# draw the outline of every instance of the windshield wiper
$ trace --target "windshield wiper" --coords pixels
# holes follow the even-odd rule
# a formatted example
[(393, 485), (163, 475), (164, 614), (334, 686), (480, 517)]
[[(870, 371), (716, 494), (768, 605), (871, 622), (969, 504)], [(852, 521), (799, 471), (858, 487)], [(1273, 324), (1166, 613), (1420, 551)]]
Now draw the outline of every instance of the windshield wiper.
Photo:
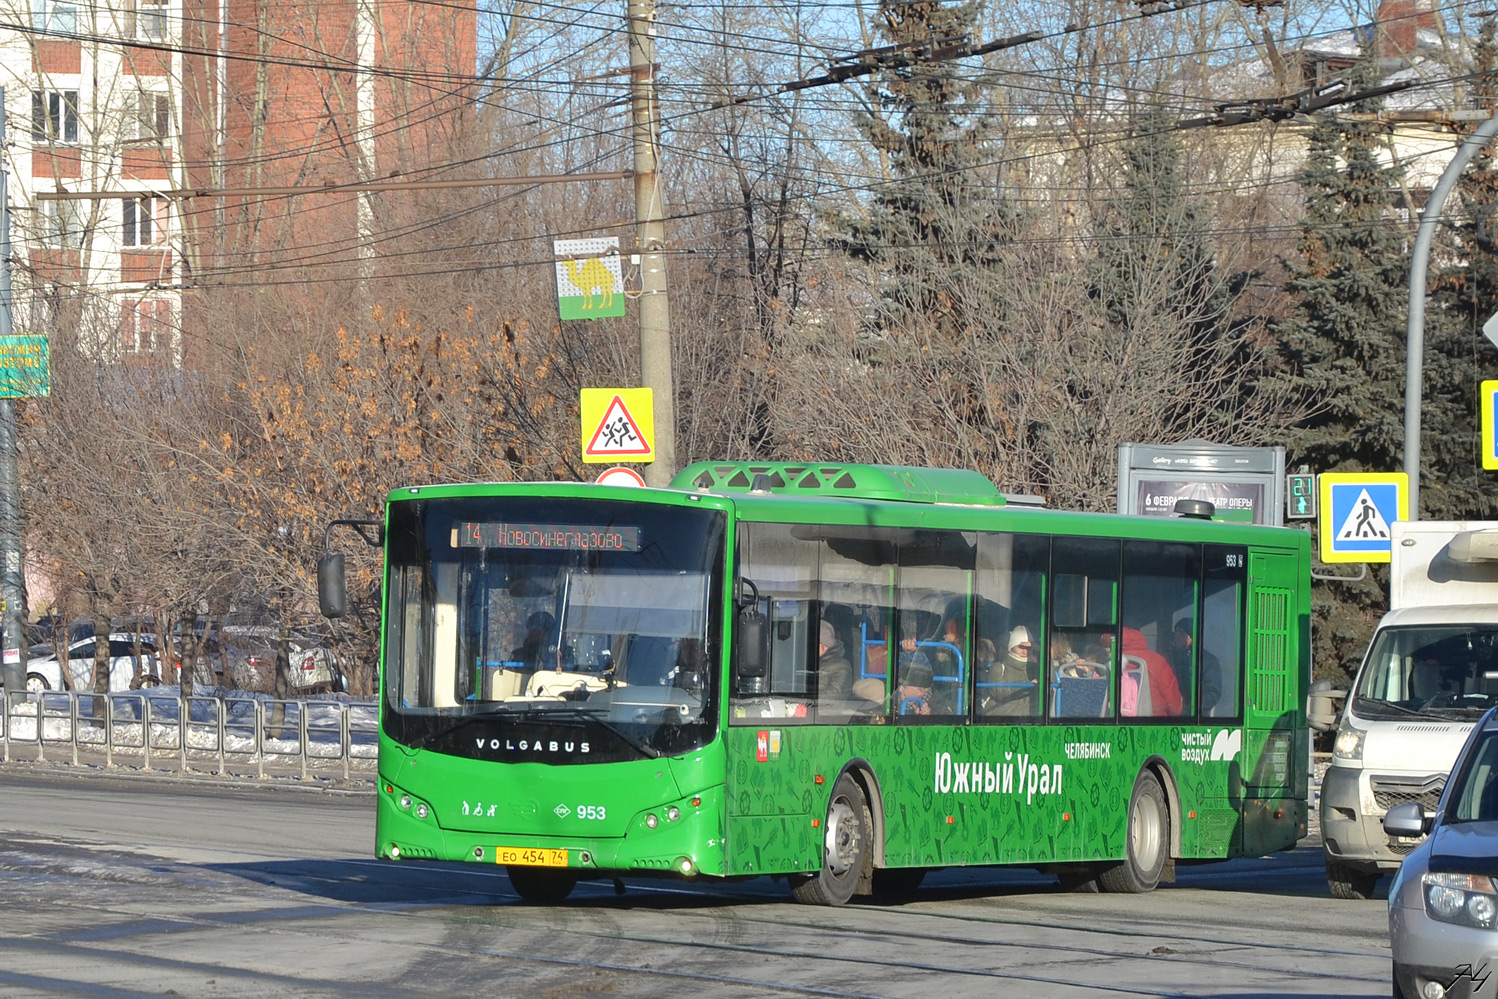
[(499, 707), (467, 714), (455, 720), (444, 727), (420, 737), (412, 743), (413, 748), (426, 748), (463, 727), (476, 721), (489, 720), (501, 717), (513, 716), (517, 713), (507, 707)]
[(597, 708), (590, 709), (582, 706), (562, 706), (564, 707), (539, 709), (524, 712), (528, 715), (543, 715), (547, 717), (553, 717), (558, 715), (569, 716), (575, 719), (584, 719), (594, 722), (620, 739), (628, 745), (647, 757), (658, 758), (663, 755), (661, 751), (638, 739), (602, 717)]
[(1409, 716), (1420, 717), (1424, 715), (1423, 711), (1410, 708), (1392, 701), (1375, 700), (1360, 697), (1356, 699), (1355, 706), (1360, 712), (1366, 715), (1377, 709), (1387, 708)]

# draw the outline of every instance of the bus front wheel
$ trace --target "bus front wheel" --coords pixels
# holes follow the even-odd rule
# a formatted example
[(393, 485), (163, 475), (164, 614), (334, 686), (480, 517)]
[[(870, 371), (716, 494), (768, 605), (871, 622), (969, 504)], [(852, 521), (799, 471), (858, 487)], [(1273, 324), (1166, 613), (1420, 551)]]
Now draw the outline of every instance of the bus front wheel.
[(1170, 822), (1164, 793), (1158, 779), (1146, 770), (1136, 780), (1130, 799), (1126, 836), (1126, 856), (1124, 861), (1099, 871), (1097, 881), (1104, 891), (1118, 893), (1141, 893), (1153, 890), (1158, 884), (1166, 862), (1170, 837)]
[(526, 901), (541, 904), (556, 904), (565, 900), (576, 886), (578, 879), (577, 875), (564, 870), (512, 865), (506, 868), (513, 889)]
[(852, 898), (870, 862), (871, 823), (868, 806), (860, 787), (850, 775), (844, 773), (835, 782), (824, 826), (823, 866), (819, 873), (797, 875), (792, 878), (793, 897), (801, 903), (835, 906), (844, 905)]

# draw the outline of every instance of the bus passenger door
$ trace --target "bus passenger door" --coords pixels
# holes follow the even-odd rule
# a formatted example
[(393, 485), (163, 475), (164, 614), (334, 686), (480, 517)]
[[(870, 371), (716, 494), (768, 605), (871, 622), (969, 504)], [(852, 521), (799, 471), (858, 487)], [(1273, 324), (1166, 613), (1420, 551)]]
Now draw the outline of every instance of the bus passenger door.
[(1304, 828), (1306, 812), (1306, 735), (1298, 699), (1305, 686), (1301, 672), (1307, 659), (1301, 647), (1301, 625), (1296, 604), (1298, 561), (1292, 553), (1250, 552), (1249, 557), (1244, 725), (1236, 775), (1241, 782), (1240, 852), (1251, 856), (1293, 846)]

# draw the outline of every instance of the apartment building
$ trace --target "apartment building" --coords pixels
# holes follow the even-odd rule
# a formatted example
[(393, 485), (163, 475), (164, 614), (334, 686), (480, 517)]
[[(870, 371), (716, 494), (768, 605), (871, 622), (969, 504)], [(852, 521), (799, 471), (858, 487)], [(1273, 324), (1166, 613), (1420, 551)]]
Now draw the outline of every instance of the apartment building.
[[(190, 362), (196, 299), (216, 285), (279, 266), (320, 266), (369, 254), (368, 207), (357, 194), (260, 197), (259, 189), (346, 184), (378, 177), (415, 176), (443, 162), (443, 136), (456, 130), (468, 107), (476, 61), (476, 27), (473, 3), (411, 0), (137, 0), (29, 0), (6, 0), (5, 20), (22, 30), (0, 30), (0, 85), (4, 85), (17, 328), (72, 339), (78, 350), (106, 361)], [(63, 201), (39, 196), (58, 192), (88, 197)]]

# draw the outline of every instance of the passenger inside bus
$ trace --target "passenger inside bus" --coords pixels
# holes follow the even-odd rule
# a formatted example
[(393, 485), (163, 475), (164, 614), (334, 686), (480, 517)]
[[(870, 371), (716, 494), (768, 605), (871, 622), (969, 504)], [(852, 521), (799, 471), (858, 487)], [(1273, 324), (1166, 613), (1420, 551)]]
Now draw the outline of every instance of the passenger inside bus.
[(932, 690), (933, 676), (931, 668), (922, 658), (918, 660), (902, 661), (895, 701), (899, 715), (925, 715), (949, 713), (949, 709), (944, 706), (933, 712), (934, 702)]
[(837, 636), (836, 629), (830, 620), (823, 619), (819, 625), (817, 680), (817, 691), (819, 699), (843, 699), (850, 696), (852, 684), (852, 666), (847, 657), (844, 645)]
[(1028, 627), (1020, 624), (1009, 631), (1007, 652), (996, 661), (987, 664), (983, 674), (979, 676), (979, 713), (990, 716), (1035, 716), (1038, 712), (1038, 670), (1035, 643)]
[(547, 611), (538, 611), (529, 615), (526, 622), (526, 632), (520, 645), (510, 653), (509, 660), (533, 667), (541, 665), (546, 646), (554, 642), (555, 617)]
[(1190, 690), (1194, 665), (1200, 678), (1200, 710), (1203, 715), (1212, 715), (1221, 696), (1222, 686), (1222, 668), (1218, 659), (1204, 648), (1199, 650), (1199, 662), (1193, 662), (1193, 653), (1195, 646), (1195, 624), (1192, 618), (1184, 617), (1176, 622), (1172, 634), (1171, 663), (1180, 684), (1184, 702), (1185, 692)]
[(1136, 628), (1124, 627), (1122, 647), (1124, 661), (1120, 697), (1120, 714), (1125, 716), (1154, 717), (1182, 715), (1183, 707), (1182, 697), (1172, 666), (1160, 653), (1150, 648), (1144, 634)]

